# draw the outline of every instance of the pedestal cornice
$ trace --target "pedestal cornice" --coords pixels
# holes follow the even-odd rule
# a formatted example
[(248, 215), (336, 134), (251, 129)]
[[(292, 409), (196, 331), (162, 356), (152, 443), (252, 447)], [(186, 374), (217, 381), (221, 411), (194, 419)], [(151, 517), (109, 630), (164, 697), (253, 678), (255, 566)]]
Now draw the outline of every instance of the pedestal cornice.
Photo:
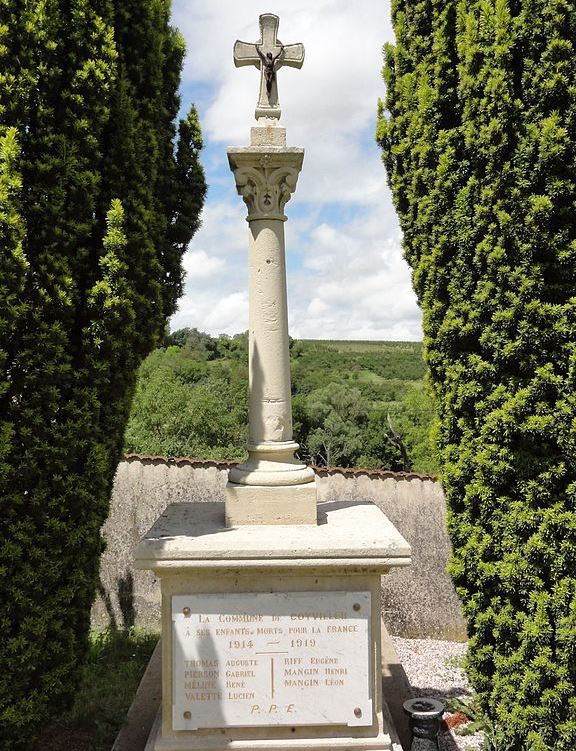
[(248, 209), (247, 221), (270, 219), (285, 221), (284, 207), (295, 190), (299, 173), (303, 164), (304, 150), (300, 148), (276, 147), (268, 146), (264, 148), (251, 146), (242, 148), (232, 148), (227, 151), (230, 167), (234, 174), (238, 193), (243, 199)]
[(393, 567), (410, 565), (411, 547), (391, 523), (374, 504), (368, 502), (352, 504), (344, 502), (328, 502), (318, 506), (319, 525), (241, 526), (234, 528), (226, 527), (223, 503), (173, 503), (143, 538), (136, 551), (136, 568), (151, 568), (155, 570), (181, 568), (228, 568), (233, 566), (284, 569), (302, 569), (306, 568), (379, 570), (381, 574)]

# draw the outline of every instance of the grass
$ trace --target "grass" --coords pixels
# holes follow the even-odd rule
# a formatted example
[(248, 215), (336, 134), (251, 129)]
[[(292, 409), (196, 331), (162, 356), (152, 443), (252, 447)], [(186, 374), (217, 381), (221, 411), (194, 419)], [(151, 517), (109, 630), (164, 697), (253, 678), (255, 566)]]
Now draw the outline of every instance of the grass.
[(392, 352), (396, 351), (415, 352), (421, 352), (422, 346), (422, 342), (403, 342), (364, 340), (316, 340), (304, 339), (303, 342), (312, 345), (317, 345), (327, 349), (332, 349), (341, 352), (378, 352), (385, 351)]
[(124, 722), (138, 685), (159, 637), (135, 628), (124, 630), (109, 630), (91, 633), (89, 655), (80, 680), (73, 705), (70, 710), (43, 733), (34, 751), (109, 751), (117, 734)]
[(464, 670), (466, 662), (466, 655), (460, 656), (452, 656), (445, 658), (444, 663), (445, 667), (455, 669), (459, 669)]
[(367, 370), (362, 370), (358, 373), (357, 378), (358, 382), (363, 383), (369, 383), (380, 384), (384, 383), (386, 379), (379, 375), (371, 371)]

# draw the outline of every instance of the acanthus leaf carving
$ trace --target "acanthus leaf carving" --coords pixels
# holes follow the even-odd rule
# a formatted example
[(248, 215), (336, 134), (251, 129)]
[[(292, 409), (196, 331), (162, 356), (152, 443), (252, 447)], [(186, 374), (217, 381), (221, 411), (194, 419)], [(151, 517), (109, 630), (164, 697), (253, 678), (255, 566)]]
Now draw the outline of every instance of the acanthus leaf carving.
[(299, 171), (296, 167), (285, 165), (273, 166), (265, 154), (260, 160), (259, 166), (250, 166), (238, 165), (234, 170), (238, 194), (242, 197), (248, 209), (248, 220), (266, 218), (275, 218), (285, 220), (284, 207), (289, 200), (296, 187)]

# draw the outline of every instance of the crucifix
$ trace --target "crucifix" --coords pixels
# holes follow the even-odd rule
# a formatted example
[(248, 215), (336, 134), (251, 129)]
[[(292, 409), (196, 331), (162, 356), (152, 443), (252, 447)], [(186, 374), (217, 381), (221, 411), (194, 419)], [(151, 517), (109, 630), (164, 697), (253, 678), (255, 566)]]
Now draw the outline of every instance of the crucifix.
[(255, 43), (236, 41), (234, 47), (234, 62), (236, 67), (251, 65), (259, 68), (261, 72), (260, 89), (259, 99), (255, 114), (257, 119), (264, 117), (279, 119), (281, 112), (278, 99), (277, 80), (277, 71), (283, 66), (301, 68), (304, 60), (304, 46), (300, 44), (283, 45), (277, 37), (279, 18), (272, 14), (262, 14), (259, 19), (261, 35), (259, 41)]

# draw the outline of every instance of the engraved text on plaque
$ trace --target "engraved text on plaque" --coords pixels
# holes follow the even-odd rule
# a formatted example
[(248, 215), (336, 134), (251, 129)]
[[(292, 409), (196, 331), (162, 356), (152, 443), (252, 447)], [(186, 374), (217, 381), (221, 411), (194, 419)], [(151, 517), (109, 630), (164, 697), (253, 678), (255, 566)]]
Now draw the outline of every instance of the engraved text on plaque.
[(224, 727), (320, 725), (330, 724), (368, 726), (373, 723), (372, 710), (369, 625), (370, 621), (370, 592), (238, 593), (176, 595), (172, 597), (173, 641), (173, 726), (175, 730)]

